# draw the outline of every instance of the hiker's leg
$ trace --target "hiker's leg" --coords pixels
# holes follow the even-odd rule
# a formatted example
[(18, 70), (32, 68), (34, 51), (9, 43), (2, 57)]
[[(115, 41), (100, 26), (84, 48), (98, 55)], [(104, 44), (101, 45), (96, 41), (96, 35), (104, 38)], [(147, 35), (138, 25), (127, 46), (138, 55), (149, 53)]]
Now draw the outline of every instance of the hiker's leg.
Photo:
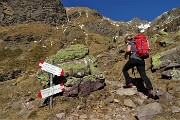
[(147, 77), (145, 69), (145, 63), (142, 59), (140, 62), (140, 65), (137, 66), (138, 71), (142, 79), (145, 83), (147, 89), (153, 89), (152, 84), (149, 78)]
[(124, 66), (122, 70), (123, 74), (124, 75), (126, 84), (132, 83), (131, 82), (131, 77), (129, 75), (128, 70), (133, 67), (135, 66), (133, 59), (129, 59), (128, 61)]

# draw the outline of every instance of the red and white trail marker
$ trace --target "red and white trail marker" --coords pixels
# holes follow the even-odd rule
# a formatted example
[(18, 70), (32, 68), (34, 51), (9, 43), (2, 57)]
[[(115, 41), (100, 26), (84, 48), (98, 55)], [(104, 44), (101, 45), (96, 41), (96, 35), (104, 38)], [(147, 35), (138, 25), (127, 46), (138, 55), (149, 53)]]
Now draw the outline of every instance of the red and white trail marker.
[(38, 98), (45, 98), (58, 93), (61, 92), (65, 91), (64, 86), (64, 84), (59, 84), (57, 85), (56, 85), (52, 87), (47, 88), (42, 90), (38, 93)]
[(38, 68), (45, 71), (53, 74), (59, 76), (63, 76), (64, 74), (64, 70), (60, 68), (50, 64), (43, 61), (40, 61)]

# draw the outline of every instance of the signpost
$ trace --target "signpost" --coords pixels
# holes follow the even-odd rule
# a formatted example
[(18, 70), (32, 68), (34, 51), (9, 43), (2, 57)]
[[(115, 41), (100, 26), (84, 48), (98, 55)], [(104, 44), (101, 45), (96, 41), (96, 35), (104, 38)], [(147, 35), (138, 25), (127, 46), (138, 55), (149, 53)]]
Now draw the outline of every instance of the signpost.
[(45, 71), (53, 74), (59, 76), (63, 76), (64, 74), (64, 70), (51, 64), (47, 63), (43, 61), (40, 61), (38, 68)]
[(64, 84), (59, 84), (54, 86), (41, 90), (38, 94), (38, 98), (45, 98), (51, 96), (60, 92), (62, 92), (66, 89), (64, 89)]
[(59, 76), (63, 76), (64, 74), (64, 70), (60, 68), (53, 65), (52, 66), (53, 62), (51, 57), (51, 64), (47, 63), (43, 61), (40, 61), (38, 68), (45, 71), (50, 73), (50, 87), (43, 90), (40, 90), (42, 91), (38, 93), (38, 97), (41, 98), (45, 98), (50, 96), (49, 100), (50, 99), (49, 103), (50, 101), (50, 108), (52, 108), (52, 102), (53, 96), (51, 96), (60, 92), (62, 92), (66, 89), (64, 89), (64, 84), (60, 84), (55, 86), (53, 86), (53, 74)]
[[(53, 75), (54, 74), (50, 73), (50, 87), (53, 87)], [(49, 99), (50, 104), (50, 108), (52, 108), (53, 96), (51, 95)], [(51, 64), (53, 64), (53, 61), (51, 57)], [(56, 68), (58, 72), (59, 69), (60, 68)], [(47, 65), (49, 66), (51, 65)], [(53, 65), (53, 67), (54, 67), (54, 66)], [(52, 67), (50, 67), (50, 68), (51, 68)], [(52, 70), (51, 69), (51, 71), (52, 71)], [(55, 70), (55, 72), (56, 72), (56, 71)], [(52, 92), (53, 92), (53, 91), (52, 90)]]

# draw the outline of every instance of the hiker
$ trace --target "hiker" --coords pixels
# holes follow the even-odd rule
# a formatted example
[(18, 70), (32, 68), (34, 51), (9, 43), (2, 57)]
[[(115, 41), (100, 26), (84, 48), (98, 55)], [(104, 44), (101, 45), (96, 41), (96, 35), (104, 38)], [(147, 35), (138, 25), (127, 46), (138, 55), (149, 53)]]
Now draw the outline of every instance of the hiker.
[(136, 53), (136, 46), (133, 40), (134, 40), (134, 36), (133, 35), (129, 35), (125, 38), (126, 50), (125, 54), (125, 58), (126, 60), (129, 56), (129, 59), (125, 65), (124, 66), (122, 71), (125, 78), (125, 86), (122, 87), (127, 88), (131, 88), (133, 86), (131, 77), (129, 75), (128, 70), (135, 67), (135, 65), (142, 79), (145, 83), (146, 87), (148, 91), (148, 95), (152, 95), (153, 91), (153, 88), (150, 80), (147, 76), (145, 70), (145, 63), (144, 59), (137, 56)]

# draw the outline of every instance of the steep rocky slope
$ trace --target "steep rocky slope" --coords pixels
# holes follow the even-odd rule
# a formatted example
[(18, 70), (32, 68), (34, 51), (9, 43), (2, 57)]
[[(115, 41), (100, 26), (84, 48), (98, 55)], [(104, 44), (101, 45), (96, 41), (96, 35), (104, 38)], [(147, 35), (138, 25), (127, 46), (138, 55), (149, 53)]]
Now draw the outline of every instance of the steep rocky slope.
[(2, 10), (1, 9), (0, 16), (0, 21), (1, 25), (12, 25), (18, 23), (18, 24), (30, 22), (35, 22), (48, 23), (53, 25), (62, 24), (66, 22), (67, 22), (67, 18), (65, 9), (64, 9), (62, 4), (58, 1), (60, 0), (52, 0), (54, 1), (48, 0), (8, 0), (3, 0), (0, 5)]
[[(134, 79), (136, 87), (127, 90), (122, 88), (124, 81), (121, 71), (126, 60), (124, 60), (124, 39), (126, 34), (133, 34), (138, 31), (138, 27), (141, 25), (150, 24), (146, 21), (142, 21), (137, 18), (127, 23), (122, 21), (115, 21), (104, 17), (96, 11), (88, 8), (79, 7), (76, 8), (58, 8), (56, 12), (59, 13), (61, 9), (63, 13), (59, 17), (56, 26), (52, 25), (51, 17), (44, 23), (42, 19), (38, 19), (39, 22), (23, 21), (18, 24), (10, 21), (6, 24), (10, 26), (0, 26), (0, 55), (0, 119), (15, 119), (19, 120), (28, 119), (48, 119), (79, 120), (87, 119), (92, 120), (96, 119), (105, 120), (127, 120), (143, 119), (166, 120), (171, 119), (178, 120), (180, 117), (180, 108), (179, 79), (173, 81), (171, 76), (167, 78), (162, 78), (162, 71), (164, 70), (179, 69), (178, 64), (179, 66), (179, 51), (172, 51), (176, 56), (168, 54), (161, 54), (161, 52), (169, 50), (179, 46), (180, 33), (179, 32), (179, 24), (173, 20), (171, 24), (173, 31), (162, 31), (160, 30), (167, 27), (162, 26), (160, 29), (154, 31), (153, 28), (159, 24), (166, 24), (163, 21), (155, 20), (146, 33), (149, 40), (151, 51), (151, 57), (146, 60), (146, 71), (153, 84), (160, 99), (147, 99), (147, 96), (143, 94), (144, 90), (142, 82), (137, 73), (136, 76), (131, 75)], [(70, 45), (82, 44), (88, 47), (88, 54), (96, 57), (96, 66), (105, 76), (106, 87), (93, 92), (86, 96), (68, 97), (61, 94), (53, 97), (53, 109), (51, 109), (47, 106), (40, 108), (38, 106), (41, 100), (37, 98), (37, 93), (44, 88), (37, 79), (36, 74), (38, 70), (38, 65), (40, 60), (45, 60), (53, 55), (57, 55), (58, 51), (62, 51), (67, 48), (71, 48)], [(77, 77), (82, 75), (87, 75), (91, 72), (83, 72), (82, 68), (80, 73), (79, 71), (73, 72), (73, 69), (68, 69), (69, 77), (75, 76), (78, 78), (77, 82), (82, 80), (82, 77)], [(82, 63), (81, 69), (85, 64), (85, 71), (89, 71), (90, 66), (87, 65), (85, 59), (77, 59), (73, 59), (74, 67), (76, 67), (77, 63)], [(153, 68), (151, 58), (153, 57), (158, 58), (153, 64), (157, 67), (156, 72), (151, 71)], [(91, 91), (92, 87), (77, 86), (87, 90)], [(154, 63), (158, 63), (157, 60), (164, 60), (161, 62), (166, 64), (154, 64)], [(6, 1), (3, 0), (0, 5), (7, 5)], [(175, 16), (179, 14), (171, 15), (171, 11), (167, 16), (168, 17)], [(168, 64), (169, 62), (178, 63), (173, 66)], [(56, 3), (58, 7), (60, 3), (53, 1), (51, 5)], [(68, 54), (63, 55), (66, 59), (70, 57)], [(62, 64), (69, 64), (73, 61), (65, 61), (67, 62)], [(38, 1), (36, 2), (29, 4), (38, 4)], [(58, 60), (57, 65), (61, 64)], [(49, 5), (51, 2), (46, 1)], [(89, 85), (91, 84), (85, 84), (84, 86)], [(9, 2), (15, 2), (10, 0)], [(64, 18), (61, 16), (67, 16)]]
[(179, 23), (180, 19), (180, 8), (175, 8), (171, 10), (164, 13), (159, 16), (154, 20), (152, 21), (150, 25), (151, 25), (151, 27), (148, 31), (153, 33), (153, 34), (163, 30), (163, 31), (172, 32), (177, 32), (179, 29), (180, 21)]

